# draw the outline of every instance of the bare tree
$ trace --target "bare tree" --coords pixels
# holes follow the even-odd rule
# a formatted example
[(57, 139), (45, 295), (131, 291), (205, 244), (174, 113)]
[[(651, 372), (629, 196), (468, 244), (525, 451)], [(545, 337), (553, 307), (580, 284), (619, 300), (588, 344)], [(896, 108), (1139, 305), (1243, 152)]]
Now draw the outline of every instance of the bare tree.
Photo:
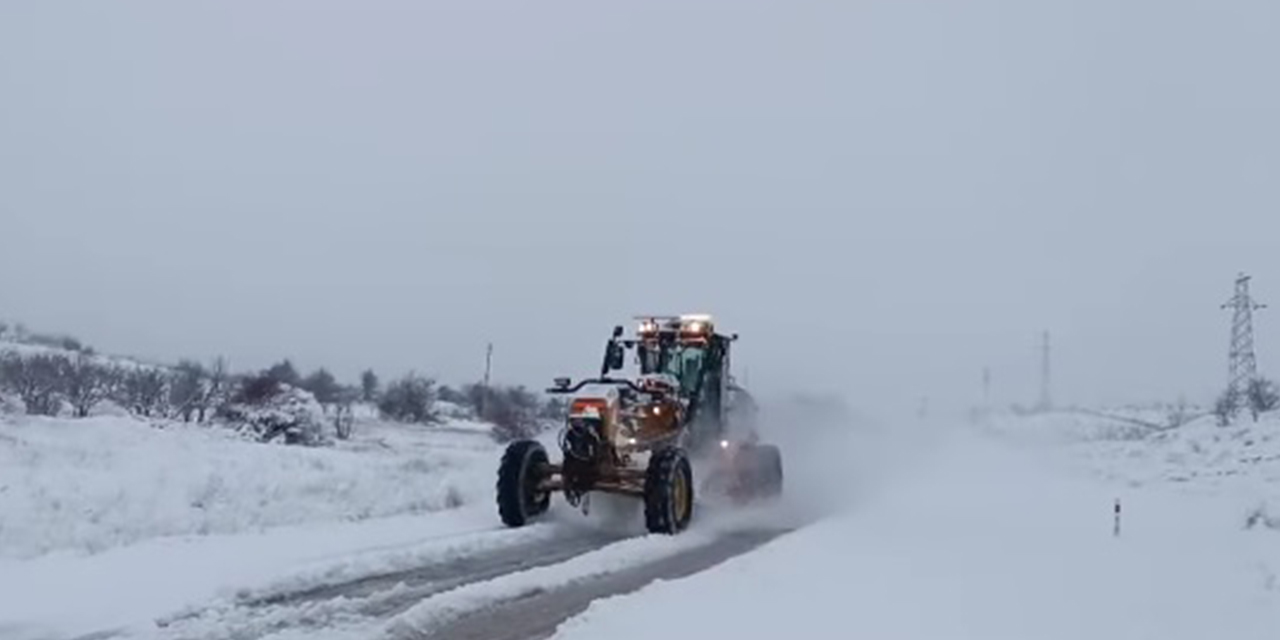
[(207, 374), (202, 364), (191, 360), (182, 360), (174, 369), (170, 375), (169, 388), (169, 403), (176, 415), (181, 417), (184, 422), (191, 422), (197, 411), (201, 411), (201, 420), (203, 420), (203, 407)]
[(220, 355), (213, 362), (209, 370), (207, 384), (204, 389), (199, 408), (199, 421), (203, 423), (211, 409), (215, 409), (229, 401), (231, 391), (230, 376), (226, 359)]
[(162, 369), (154, 368), (139, 368), (124, 373), (122, 382), (119, 386), (119, 390), (115, 396), (120, 403), (139, 416), (150, 417), (164, 410), (170, 391), (170, 374)]
[(95, 406), (110, 396), (118, 379), (117, 372), (112, 368), (97, 362), (90, 356), (82, 352), (71, 359), (63, 359), (61, 377), (63, 381), (65, 397), (72, 406), (76, 417), (87, 417)]
[(14, 353), (9, 353), (0, 358), (0, 377), (4, 380), (6, 387), (21, 398), (25, 404), (27, 413), (37, 415), (57, 415), (62, 406), (61, 390), (65, 359), (59, 356), (44, 354), (25, 356)]

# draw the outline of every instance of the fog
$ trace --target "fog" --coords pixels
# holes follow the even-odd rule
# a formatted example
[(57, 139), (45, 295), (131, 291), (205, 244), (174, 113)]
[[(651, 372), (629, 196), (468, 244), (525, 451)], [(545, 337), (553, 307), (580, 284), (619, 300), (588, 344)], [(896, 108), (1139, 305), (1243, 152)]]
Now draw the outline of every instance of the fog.
[[(1253, 273), (1256, 297), (1279, 304), (1280, 156), (1280, 5), (1266, 0), (1174, 1), (775, 2), (712, 0), (696, 3), (311, 2), (3, 4), (0, 20), (0, 317), (44, 330), (72, 332), (103, 350), (164, 360), (225, 355), (236, 368), (261, 367), (286, 356), (305, 369), (325, 365), (350, 381), (365, 366), (390, 376), (412, 368), (450, 382), (478, 379), (491, 341), (497, 381), (541, 386), (554, 375), (592, 373), (610, 328), (638, 313), (709, 312), (742, 337), (734, 365), (753, 387), (778, 395), (800, 390), (841, 393), (867, 411), (913, 410), (925, 396), (933, 407), (962, 408), (981, 400), (981, 370), (991, 367), (995, 403), (1035, 400), (1039, 332), (1053, 332), (1055, 401), (1086, 403), (1210, 398), (1225, 382), (1229, 316), (1221, 308), (1238, 270)], [(1258, 317), (1259, 363), (1264, 371), (1280, 365), (1280, 319), (1263, 310)]]

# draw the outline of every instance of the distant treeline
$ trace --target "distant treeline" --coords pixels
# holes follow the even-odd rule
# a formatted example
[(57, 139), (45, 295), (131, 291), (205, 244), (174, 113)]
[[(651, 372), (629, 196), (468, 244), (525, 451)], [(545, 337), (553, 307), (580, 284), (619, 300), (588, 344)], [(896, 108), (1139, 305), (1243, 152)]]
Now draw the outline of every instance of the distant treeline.
[(10, 407), (33, 415), (86, 417), (108, 402), (136, 416), (198, 423), (263, 421), (267, 424), (253, 424), (256, 433), (267, 440), (284, 433), (288, 439), (307, 443), (315, 438), (298, 435), (316, 431), (313, 424), (304, 428), (294, 424), (308, 420), (332, 420), (339, 438), (349, 437), (354, 406), (374, 408), (383, 419), (406, 423), (435, 424), (447, 417), (470, 418), (494, 424), (494, 437), (501, 441), (533, 435), (564, 415), (565, 404), (557, 398), (545, 399), (521, 386), (489, 386), (470, 384), (457, 388), (439, 384), (433, 379), (411, 372), (384, 384), (373, 370), (365, 370), (357, 384), (343, 384), (324, 367), (302, 376), (288, 358), (262, 371), (232, 373), (222, 357), (208, 364), (186, 359), (173, 366), (146, 364), (126, 359), (101, 356), (75, 338), (30, 333), (23, 328), (0, 323), (0, 339), (17, 346), (0, 351), (0, 391), (22, 407)]

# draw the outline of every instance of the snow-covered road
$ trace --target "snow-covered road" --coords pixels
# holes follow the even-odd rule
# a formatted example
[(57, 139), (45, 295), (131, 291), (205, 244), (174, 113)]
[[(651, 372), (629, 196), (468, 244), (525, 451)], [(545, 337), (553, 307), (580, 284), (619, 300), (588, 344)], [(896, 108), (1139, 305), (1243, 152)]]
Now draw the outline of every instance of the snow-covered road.
[[(295, 572), (290, 578), (233, 594), (164, 618), (69, 636), (28, 631), (21, 637), (109, 640), (241, 640), (306, 638), (511, 638), (546, 637), (565, 619), (582, 611), (595, 598), (629, 592), (655, 580), (683, 577), (750, 550), (788, 530), (761, 526), (770, 519), (763, 510), (718, 517), (708, 516), (704, 528), (679, 537), (651, 536), (609, 523), (573, 520), (575, 513), (515, 531), (486, 527), (407, 544), (370, 549), (313, 563), (313, 570)], [(124, 578), (136, 592), (146, 592), (137, 582)]]
[[(934, 446), (919, 451), (874, 498), (848, 512), (765, 545), (761, 549), (684, 580), (654, 584), (634, 594), (599, 601), (560, 629), (559, 640), (652, 638), (654, 620), (665, 620), (663, 638), (825, 638), (1037, 640), (1261, 639), (1280, 637), (1280, 592), (1275, 570), (1280, 560), (1280, 532), (1247, 527), (1235, 502), (1173, 492), (1172, 487), (1120, 485), (1068, 472), (1076, 468), (1047, 450), (1016, 449), (960, 429), (938, 437)], [(1114, 500), (1122, 504), (1120, 536), (1114, 535)]]

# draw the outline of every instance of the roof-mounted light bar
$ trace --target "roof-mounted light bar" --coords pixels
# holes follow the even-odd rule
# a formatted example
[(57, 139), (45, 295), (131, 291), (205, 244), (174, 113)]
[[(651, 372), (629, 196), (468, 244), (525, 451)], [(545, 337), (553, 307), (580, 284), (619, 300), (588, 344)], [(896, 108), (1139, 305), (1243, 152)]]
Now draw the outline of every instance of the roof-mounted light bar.
[(682, 335), (703, 336), (714, 333), (715, 327), (713, 316), (707, 314), (685, 314), (677, 316), (637, 316), (639, 323), (637, 331), (640, 336), (647, 337), (662, 333), (677, 333)]

